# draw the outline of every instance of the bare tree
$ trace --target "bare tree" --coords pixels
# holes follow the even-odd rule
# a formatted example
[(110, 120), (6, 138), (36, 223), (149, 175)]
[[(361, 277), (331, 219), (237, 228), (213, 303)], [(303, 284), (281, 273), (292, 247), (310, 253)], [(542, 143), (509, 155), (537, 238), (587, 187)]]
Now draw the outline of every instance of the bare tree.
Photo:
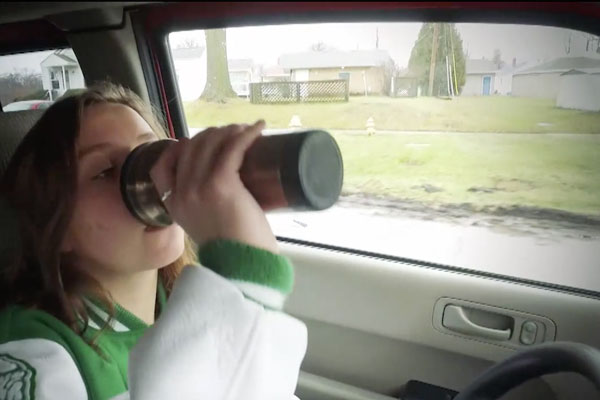
[(571, 52), (572, 38), (572, 34), (570, 31), (565, 38), (564, 45), (564, 50), (566, 55), (569, 55)]
[(492, 59), (497, 68), (501, 68), (504, 64), (503, 60), (502, 59), (501, 51), (498, 49), (494, 49), (493, 55), (493, 59)]
[(0, 76), (0, 102), (5, 105), (15, 101), (34, 99), (40, 99), (44, 98), (44, 93), (41, 75), (29, 70), (22, 70)]
[(200, 46), (198, 42), (195, 38), (190, 37), (186, 37), (183, 42), (178, 44), (178, 45), (175, 47), (179, 49), (182, 48), (196, 48)]
[(320, 42), (315, 43), (310, 46), (310, 48), (312, 51), (321, 52), (326, 51), (330, 49), (330, 47), (323, 42), (322, 41), (318, 41)]

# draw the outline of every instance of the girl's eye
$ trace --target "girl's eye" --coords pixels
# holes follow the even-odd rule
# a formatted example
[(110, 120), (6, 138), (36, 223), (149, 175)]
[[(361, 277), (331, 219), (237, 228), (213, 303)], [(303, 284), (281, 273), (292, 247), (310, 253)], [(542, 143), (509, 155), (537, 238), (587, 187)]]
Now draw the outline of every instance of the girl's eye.
[(110, 178), (114, 172), (115, 168), (116, 167), (111, 167), (104, 170), (98, 174), (93, 177), (92, 180), (99, 180), (103, 179)]

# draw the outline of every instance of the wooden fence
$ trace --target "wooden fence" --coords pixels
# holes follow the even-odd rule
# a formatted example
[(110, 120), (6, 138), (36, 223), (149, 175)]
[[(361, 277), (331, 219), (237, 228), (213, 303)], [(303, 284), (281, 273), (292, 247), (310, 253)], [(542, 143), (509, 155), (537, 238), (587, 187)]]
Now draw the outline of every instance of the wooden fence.
[(343, 79), (337, 80), (306, 81), (296, 82), (263, 82), (250, 84), (250, 97), (251, 103), (258, 104), (277, 103), (281, 104), (290, 103), (313, 102), (347, 102), (349, 97), (349, 89), (348, 80)]

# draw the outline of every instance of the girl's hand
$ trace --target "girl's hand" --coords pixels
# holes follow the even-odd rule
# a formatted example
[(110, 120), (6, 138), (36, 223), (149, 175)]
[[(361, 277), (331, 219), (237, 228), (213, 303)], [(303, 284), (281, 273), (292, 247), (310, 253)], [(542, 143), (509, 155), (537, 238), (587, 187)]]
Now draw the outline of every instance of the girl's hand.
[(246, 151), (260, 135), (265, 125), (264, 121), (259, 121), (253, 125), (232, 125), (216, 128), (209, 128), (198, 134), (192, 139), (185, 138), (167, 148), (152, 169), (150, 175), (160, 195), (171, 189), (171, 194), (164, 203), (170, 215), (199, 246), (213, 239), (232, 239), (277, 253), (279, 252), (276, 239), (261, 208), (242, 182), (239, 173)]

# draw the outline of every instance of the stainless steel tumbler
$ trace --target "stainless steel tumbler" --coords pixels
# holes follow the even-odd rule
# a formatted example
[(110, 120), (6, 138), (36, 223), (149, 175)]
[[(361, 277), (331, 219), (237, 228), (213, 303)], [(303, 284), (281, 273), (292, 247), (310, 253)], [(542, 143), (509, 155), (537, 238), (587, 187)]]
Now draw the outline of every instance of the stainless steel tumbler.
[[(340, 196), (343, 180), (343, 162), (340, 150), (335, 140), (328, 132), (321, 130), (312, 130), (300, 132), (260, 136), (246, 152), (240, 174), (242, 181), (264, 211), (285, 208), (300, 210), (321, 210), (331, 207)], [(149, 175), (149, 171), (165, 149), (175, 142), (171, 138), (143, 144), (135, 148), (128, 156), (123, 165), (120, 178), (122, 197), (129, 211), (144, 224), (157, 227), (169, 225), (173, 222), (166, 209)]]

